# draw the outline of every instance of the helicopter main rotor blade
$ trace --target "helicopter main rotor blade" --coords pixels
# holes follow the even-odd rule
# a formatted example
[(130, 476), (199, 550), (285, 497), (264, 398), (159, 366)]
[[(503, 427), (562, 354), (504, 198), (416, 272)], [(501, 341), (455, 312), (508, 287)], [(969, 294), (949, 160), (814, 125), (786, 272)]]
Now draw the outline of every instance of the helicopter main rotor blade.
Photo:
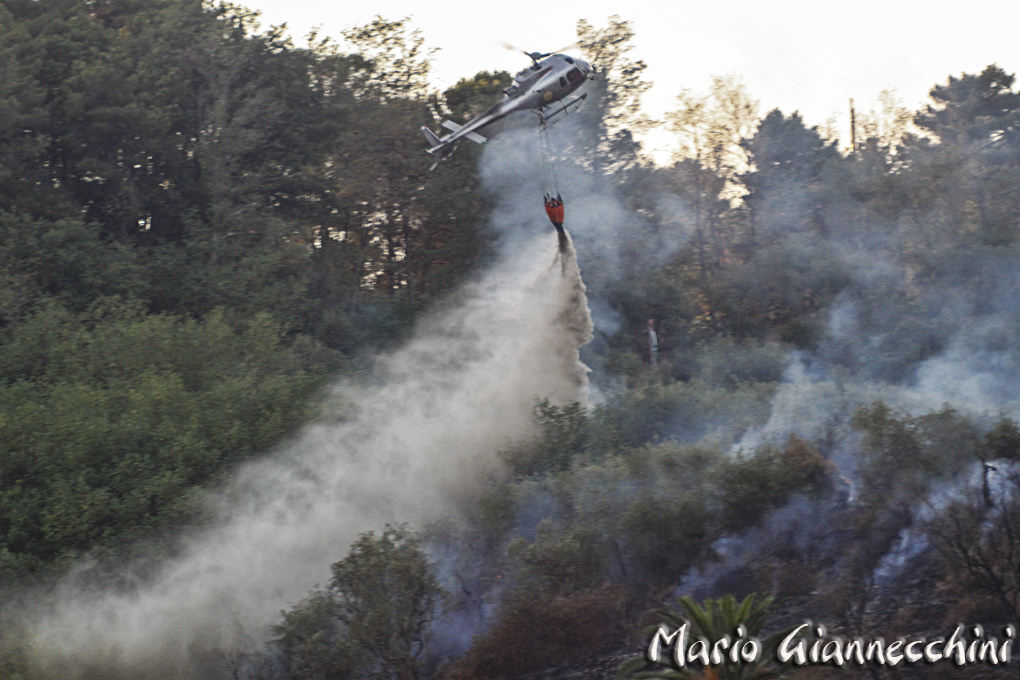
[(501, 46), (506, 49), (513, 51), (517, 51), (521, 52), (534, 60), (541, 59), (548, 56), (578, 47), (578, 42), (576, 41), (571, 43), (550, 51), (546, 52), (528, 51), (508, 42), (502, 42)]
[(499, 44), (503, 48), (511, 51), (520, 52), (526, 55), (530, 56), (531, 54), (530, 52), (508, 42), (503, 42)]
[(568, 44), (560, 47), (550, 52), (552, 54), (558, 53), (577, 48), (579, 47), (578, 41), (573, 42)]

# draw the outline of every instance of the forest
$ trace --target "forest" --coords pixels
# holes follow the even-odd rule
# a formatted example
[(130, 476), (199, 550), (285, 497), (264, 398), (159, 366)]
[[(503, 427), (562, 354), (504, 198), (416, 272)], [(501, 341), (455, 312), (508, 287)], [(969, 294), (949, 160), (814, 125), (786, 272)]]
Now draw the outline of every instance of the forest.
[[(251, 680), (595, 678), (1007, 678), (1016, 671), (990, 661), (847, 665), (725, 661), (679, 667), (643, 656), (653, 630), (686, 622), (708, 641), (743, 629), (771, 648), (778, 635), (810, 619), (836, 636), (934, 639), (965, 623), (968, 640), (1013, 636), (1020, 619), (1020, 98), (1013, 75), (997, 64), (931, 84), (929, 104), (911, 112), (887, 97), (884, 111), (860, 113), (852, 142), (806, 124), (797, 112), (763, 111), (736, 76), (717, 76), (704, 93), (684, 91), (665, 122), (679, 149), (668, 165), (654, 164), (641, 145), (646, 65), (628, 54), (635, 33), (626, 19), (576, 24), (579, 50), (600, 67), (583, 108), (549, 129), (554, 149), (543, 159), (532, 116), (509, 116), (432, 173), (420, 126), (470, 118), (500, 99), (513, 74), (481, 71), (440, 93), (429, 85), (430, 47), (406, 19), (379, 18), (336, 41), (312, 34), (302, 46), (243, 6), (193, 0), (2, 0), (0, 18), (0, 678), (247, 678)], [(553, 167), (563, 191), (572, 248), (560, 253), (541, 205), (541, 164)]]

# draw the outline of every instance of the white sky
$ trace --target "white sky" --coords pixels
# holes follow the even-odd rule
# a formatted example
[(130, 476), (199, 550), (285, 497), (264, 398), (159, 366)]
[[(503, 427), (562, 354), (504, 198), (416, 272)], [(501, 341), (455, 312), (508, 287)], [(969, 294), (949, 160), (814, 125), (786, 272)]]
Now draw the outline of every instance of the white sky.
[[(396, 0), (356, 3), (345, 0), (241, 0), (242, 4), (262, 12), (263, 25), (286, 23), (297, 44), (302, 44), (309, 29), (318, 25), (321, 33), (339, 38), (342, 30), (367, 23), (377, 14), (387, 19), (411, 18), (411, 26), (421, 30), (428, 46), (440, 48), (433, 63), (433, 81), (439, 90), (483, 70), (517, 70), (528, 64), (527, 58), (499, 47), (505, 41), (529, 50), (553, 50), (575, 41), (577, 19), (585, 18), (597, 28), (605, 27), (611, 14), (631, 21), (635, 34), (631, 55), (647, 62), (646, 78), (654, 85), (643, 101), (646, 112), (656, 121), (675, 106), (675, 96), (683, 89), (706, 92), (712, 75), (736, 75), (760, 103), (760, 115), (776, 107), (788, 114), (798, 110), (810, 127), (832, 120), (844, 146), (849, 142), (849, 98), (854, 98), (858, 111), (880, 110), (877, 98), (881, 90), (892, 90), (901, 104), (914, 111), (926, 103), (931, 87), (961, 73), (979, 73), (987, 64), (996, 63), (1012, 74), (1020, 67), (1020, 3), (1015, 0), (856, 0), (836, 3), (831, 0), (732, 0), (728, 2), (674, 0), (615, 2), (588, 0), (582, 3), (537, 1), (511, 2), (436, 0), (427, 3)], [(650, 138), (661, 159), (668, 154), (669, 136), (663, 132)]]

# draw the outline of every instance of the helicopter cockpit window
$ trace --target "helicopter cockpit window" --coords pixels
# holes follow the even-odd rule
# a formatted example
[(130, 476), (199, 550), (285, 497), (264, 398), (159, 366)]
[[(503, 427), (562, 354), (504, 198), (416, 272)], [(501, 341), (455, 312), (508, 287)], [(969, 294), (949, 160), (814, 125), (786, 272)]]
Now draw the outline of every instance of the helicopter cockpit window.
[(578, 68), (575, 67), (566, 74), (566, 78), (572, 83), (576, 82), (579, 80), (583, 79), (583, 76)]

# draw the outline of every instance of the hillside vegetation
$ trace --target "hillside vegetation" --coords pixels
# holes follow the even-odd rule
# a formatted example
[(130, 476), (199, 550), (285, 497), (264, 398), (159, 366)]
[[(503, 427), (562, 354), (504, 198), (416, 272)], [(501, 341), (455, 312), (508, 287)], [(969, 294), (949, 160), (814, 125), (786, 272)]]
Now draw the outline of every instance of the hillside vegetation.
[[(652, 165), (637, 142), (644, 64), (628, 58), (631, 25), (615, 18), (605, 28), (579, 22), (580, 47), (604, 70), (557, 152), (562, 176), (580, 177), (617, 201), (626, 217), (597, 238), (573, 233), (596, 323), (596, 339), (582, 351), (600, 397), (596, 406), (535, 401), (533, 441), (508, 443), (498, 454), (505, 465), (447, 521), (415, 531), (400, 524), (338, 549), (330, 580), (281, 616), (271, 642), (224, 658), (230, 673), (267, 678), (506, 678), (642, 646), (653, 609), (684, 594), (699, 600), (772, 594), (770, 631), (811, 616), (846, 635), (935, 634), (962, 620), (997, 629), (1020, 616), (1020, 335), (1020, 98), (1012, 75), (996, 64), (934, 84), (925, 109), (865, 115), (852, 150), (787, 111), (761, 112), (739, 81), (719, 77), (704, 95), (685, 94), (667, 122), (680, 150), (669, 166)], [(209, 520), (202, 494), (318, 416), (321, 391), (336, 377), (365, 373), (372, 357), (397, 346), (420, 320), (495, 258), (500, 236), (489, 218), (499, 198), (483, 183), (479, 149), (466, 146), (433, 174), (418, 127), (445, 116), (463, 120), (498, 97), (510, 74), (479, 72), (439, 95), (428, 88), (429, 50), (404, 21), (377, 20), (348, 34), (344, 45), (315, 37), (300, 47), (241, 7), (188, 0), (5, 0), (0, 6), (0, 445), (0, 583), (11, 593), (45, 585), (85, 558), (109, 565), (174, 553), (176, 536)], [(35, 678), (15, 632), (0, 644), (0, 675)], [(944, 666), (917, 665), (895, 677), (943, 678)], [(658, 351), (649, 349), (648, 320), (657, 330)]]

